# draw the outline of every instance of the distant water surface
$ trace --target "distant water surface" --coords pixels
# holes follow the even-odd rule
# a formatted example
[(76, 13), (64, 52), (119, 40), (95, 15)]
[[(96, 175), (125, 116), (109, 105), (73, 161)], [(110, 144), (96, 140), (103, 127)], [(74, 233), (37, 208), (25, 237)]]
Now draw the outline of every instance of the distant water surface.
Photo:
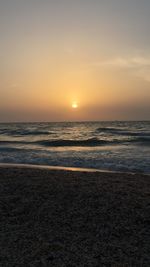
[(31, 164), (60, 166), (90, 168), (103, 169), (117, 171), (128, 171), (150, 173), (150, 122), (117, 122), (78, 122), (56, 123), (20, 123), (0, 124), (0, 163), (16, 163)]

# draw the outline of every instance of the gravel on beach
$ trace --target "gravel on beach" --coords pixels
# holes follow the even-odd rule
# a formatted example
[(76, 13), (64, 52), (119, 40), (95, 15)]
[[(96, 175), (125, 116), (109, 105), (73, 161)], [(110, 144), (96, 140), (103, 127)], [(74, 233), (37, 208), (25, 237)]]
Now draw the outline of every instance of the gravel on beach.
[(112, 267), (150, 267), (150, 176), (141, 174), (85, 172), (79, 172), (18, 167), (8, 167), (0, 166), (0, 266), (5, 267), (39, 266), (62, 267), (97, 267), (101, 266)]

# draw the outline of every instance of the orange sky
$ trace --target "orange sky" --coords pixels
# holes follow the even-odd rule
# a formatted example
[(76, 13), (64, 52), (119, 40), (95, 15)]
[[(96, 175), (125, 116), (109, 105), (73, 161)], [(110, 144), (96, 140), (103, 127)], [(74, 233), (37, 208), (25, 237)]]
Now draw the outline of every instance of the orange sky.
[[(1, 43), (0, 52), (0, 121), (50, 121), (79, 120), (137, 120), (150, 119), (150, 52), (148, 46), (150, 40), (146, 31), (150, 22), (149, 15), (147, 9), (150, 5), (146, 0), (141, 2), (132, 0), (137, 3), (135, 7), (131, 1), (122, 1), (116, 0), (103, 4), (99, 1), (69, 1), (65, 0), (53, 2), (43, 1), (28, 1), (7, 0), (0, 4), (0, 39)], [(78, 103), (78, 108), (74, 110), (72, 106), (73, 101)], [(136, 15), (141, 12), (141, 17)]]

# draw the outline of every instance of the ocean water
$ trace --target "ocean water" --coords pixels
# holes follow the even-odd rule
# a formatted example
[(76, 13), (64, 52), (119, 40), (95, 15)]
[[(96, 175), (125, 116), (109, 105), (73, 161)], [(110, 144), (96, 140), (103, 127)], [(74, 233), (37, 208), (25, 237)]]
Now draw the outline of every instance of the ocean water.
[(43, 165), (54, 166), (93, 168), (105, 170), (119, 171), (136, 172), (150, 173), (150, 122), (121, 122), (116, 121), (112, 122), (77, 122), (55, 123), (20, 123), (0, 124), (0, 163), (14, 163)]

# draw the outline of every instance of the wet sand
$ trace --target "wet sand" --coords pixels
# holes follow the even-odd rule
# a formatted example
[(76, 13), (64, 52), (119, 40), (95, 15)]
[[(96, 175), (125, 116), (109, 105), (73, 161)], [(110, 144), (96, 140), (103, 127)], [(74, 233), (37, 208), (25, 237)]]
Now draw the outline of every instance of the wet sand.
[(1, 207), (0, 228), (0, 266), (8, 266), (12, 267), (31, 266), (70, 267), (74, 266), (97, 267), (101, 266), (120, 267), (134, 266), (139, 267), (145, 266), (146, 267), (150, 266), (150, 175), (135, 174), (96, 172), (79, 172), (63, 170), (54, 170), (33, 168), (0, 166), (0, 203)]

